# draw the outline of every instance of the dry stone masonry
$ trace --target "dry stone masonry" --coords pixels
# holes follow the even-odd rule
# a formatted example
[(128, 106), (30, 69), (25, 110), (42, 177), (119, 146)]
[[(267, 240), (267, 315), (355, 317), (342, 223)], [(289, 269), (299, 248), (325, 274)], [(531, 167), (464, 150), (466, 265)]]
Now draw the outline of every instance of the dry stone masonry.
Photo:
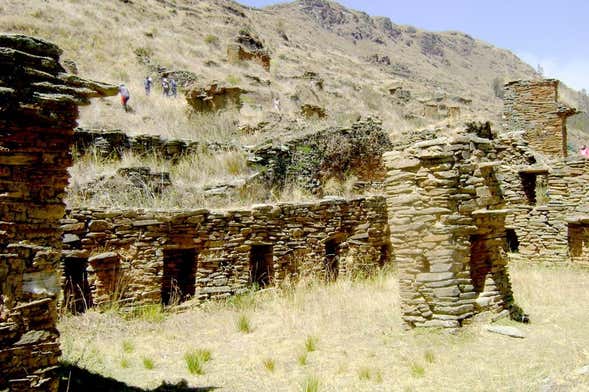
[(417, 143), (405, 150), (385, 153), (384, 157), (388, 172), (386, 190), (393, 257), (399, 268), (402, 311), (402, 318), (408, 326), (445, 327), (458, 327), (475, 314), (485, 310), (497, 310), (508, 308), (512, 302), (511, 288), (506, 267), (505, 236), (505, 218), (507, 214), (496, 175), (496, 154), (491, 140), (473, 134), (465, 133), (451, 138), (441, 138)]
[(504, 104), (504, 125), (506, 129), (523, 131), (525, 139), (535, 151), (553, 158), (567, 157), (567, 145), (566, 118), (575, 114), (577, 111), (559, 102), (558, 93), (559, 81), (550, 79), (530, 81), (528, 80), (511, 82), (505, 85)]
[(61, 241), (59, 222), (64, 213), (63, 197), (68, 178), (67, 168), (71, 165), (70, 151), (79, 105), (88, 103), (88, 98), (116, 94), (117, 88), (83, 80), (75, 76), (67, 74), (59, 63), (60, 49), (51, 43), (21, 35), (0, 35), (0, 390), (19, 391), (57, 391), (57, 380), (54, 373), (60, 352), (56, 322), (56, 305), (55, 296), (59, 290), (59, 269)]
[(506, 85), (505, 117), (504, 130), (496, 141), (498, 157), (502, 162), (498, 175), (507, 204), (513, 212), (506, 221), (509, 248), (523, 257), (540, 261), (559, 262), (569, 260), (585, 263), (589, 262), (589, 250), (586, 239), (586, 234), (589, 227), (589, 203), (587, 199), (589, 192), (589, 161), (578, 155), (567, 157), (566, 141), (567, 137), (566, 118), (577, 111), (558, 102), (558, 81), (551, 80), (513, 82)]
[(221, 298), (244, 291), (255, 285), (262, 287), (308, 276), (323, 279), (335, 278), (340, 274), (371, 273), (388, 261), (389, 255), (386, 203), (383, 197), (370, 197), (351, 200), (327, 199), (319, 202), (295, 204), (259, 205), (251, 208), (216, 212), (207, 210), (181, 211), (114, 211), (84, 210), (70, 211), (60, 226), (64, 232), (64, 270), (73, 272), (66, 276), (66, 301), (72, 310), (79, 310), (85, 304), (99, 304), (115, 300), (134, 304), (151, 303), (175, 303), (190, 298), (204, 299)]

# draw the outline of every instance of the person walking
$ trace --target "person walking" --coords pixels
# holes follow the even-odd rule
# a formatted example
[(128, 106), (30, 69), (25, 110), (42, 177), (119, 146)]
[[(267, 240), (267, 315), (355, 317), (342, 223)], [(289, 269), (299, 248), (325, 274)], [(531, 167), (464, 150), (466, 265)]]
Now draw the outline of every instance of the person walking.
[(126, 113), (127, 112), (129, 111), (129, 108), (127, 104), (130, 98), (130, 93), (128, 89), (124, 84), (120, 84), (119, 87), (119, 93), (121, 97), (121, 103)]
[(145, 92), (146, 96), (149, 96), (150, 94), (153, 82), (151, 77), (150, 76), (146, 76), (144, 83)]
[(162, 80), (162, 92), (164, 96), (168, 96), (169, 94), (169, 87), (170, 87), (168, 79), (165, 77), (163, 77)]
[(170, 96), (174, 97), (175, 99), (177, 96), (177, 84), (174, 78), (170, 78)]

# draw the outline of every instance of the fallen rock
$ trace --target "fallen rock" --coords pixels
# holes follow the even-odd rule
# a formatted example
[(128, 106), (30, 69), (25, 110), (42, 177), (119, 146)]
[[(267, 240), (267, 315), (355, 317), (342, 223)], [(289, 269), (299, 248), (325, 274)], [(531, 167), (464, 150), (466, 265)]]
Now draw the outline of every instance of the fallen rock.
[(485, 326), (487, 327), (485, 329), (489, 332), (503, 335), (515, 338), (525, 338), (525, 334), (520, 330), (518, 328), (509, 326), (504, 326), (492, 325), (490, 326)]

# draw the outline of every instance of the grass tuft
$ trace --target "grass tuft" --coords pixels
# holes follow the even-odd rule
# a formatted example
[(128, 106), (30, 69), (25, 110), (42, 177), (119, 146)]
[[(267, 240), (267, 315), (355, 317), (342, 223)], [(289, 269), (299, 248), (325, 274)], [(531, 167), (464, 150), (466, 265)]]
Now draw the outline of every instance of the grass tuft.
[(416, 378), (419, 378), (424, 377), (425, 373), (425, 368), (421, 365), (415, 362), (412, 362), (410, 366), (411, 375)]
[(237, 331), (247, 334), (252, 332), (252, 328), (249, 319), (246, 314), (241, 314), (238, 318), (236, 322)]
[(305, 348), (307, 352), (313, 352), (317, 350), (317, 344), (318, 340), (317, 337), (313, 336), (308, 336), (305, 341)]
[(201, 375), (204, 374), (204, 364), (211, 360), (212, 356), (210, 351), (205, 349), (196, 349), (189, 352), (185, 353), (184, 358), (188, 369), (191, 374)]
[(301, 386), (301, 391), (304, 392), (315, 392), (319, 391), (320, 383), (320, 382), (319, 378), (313, 375), (306, 377)]
[(263, 360), (263, 362), (264, 368), (270, 372), (274, 372), (275, 371), (276, 363), (274, 359), (270, 358), (267, 358)]
[(300, 364), (298, 365), (305, 366), (307, 363), (307, 354), (306, 352), (304, 353), (299, 355), (297, 359), (297, 362)]
[(142, 361), (143, 363), (144, 368), (150, 370), (154, 369), (155, 365), (153, 360), (150, 358), (144, 357)]
[(126, 369), (130, 367), (130, 362), (128, 358), (124, 357), (120, 360), (120, 364), (121, 368)]
[(131, 353), (133, 352), (135, 348), (132, 342), (128, 340), (124, 340), (122, 343), (122, 347), (124, 352), (127, 353)]

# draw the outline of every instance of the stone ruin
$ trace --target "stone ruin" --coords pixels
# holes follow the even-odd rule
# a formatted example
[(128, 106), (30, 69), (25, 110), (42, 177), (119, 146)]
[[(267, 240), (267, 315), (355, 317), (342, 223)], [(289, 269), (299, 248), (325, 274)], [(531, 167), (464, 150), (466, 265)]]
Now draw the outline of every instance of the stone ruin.
[(266, 71), (270, 71), (270, 66), (271, 58), (269, 53), (265, 48), (261, 40), (253, 35), (249, 32), (244, 30), (239, 33), (234, 42), (228, 45), (227, 50), (227, 54), (228, 62), (234, 64), (238, 64), (242, 61), (252, 61), (263, 67)]
[[(587, 262), (589, 210), (586, 203), (587, 163), (583, 160), (566, 160), (566, 118), (575, 111), (558, 103), (555, 81), (515, 82), (507, 85), (505, 130), (496, 136), (487, 124), (471, 126), (457, 134), (409, 144), (392, 145), (383, 158), (386, 168), (385, 195), (346, 200), (333, 198), (309, 203), (286, 203), (223, 211), (117, 211), (81, 209), (64, 213), (63, 199), (78, 104), (87, 104), (90, 97), (116, 95), (116, 88), (67, 75), (59, 64), (60, 49), (47, 42), (22, 36), (0, 36), (0, 126), (0, 163), (2, 210), (0, 247), (0, 389), (55, 391), (58, 385), (54, 374), (60, 352), (56, 327), (56, 295), (60, 288), (65, 292), (63, 306), (79, 312), (90, 306), (117, 300), (131, 305), (146, 303), (178, 303), (190, 298), (203, 299), (220, 298), (246, 291), (253, 284), (262, 287), (306, 276), (331, 280), (342, 274), (370, 273), (393, 259), (399, 266), (403, 321), (410, 327), (459, 327), (481, 311), (515, 310), (507, 268), (507, 247), (517, 241), (521, 254), (538, 254), (547, 260), (567, 258)], [(61, 280), (57, 275), (61, 260), (64, 269)]]
[(496, 154), (491, 140), (466, 133), (453, 137), (445, 137), (418, 143), (403, 151), (389, 152), (384, 155), (387, 169), (386, 193), (393, 254), (399, 268), (402, 311), (403, 320), (410, 326), (445, 327), (457, 327), (475, 314), (485, 310), (499, 310), (509, 307), (513, 301), (507, 268), (507, 257), (504, 249), (506, 208), (496, 176)]
[(504, 193), (507, 205), (513, 212), (507, 219), (506, 224), (509, 246), (513, 252), (530, 259), (541, 261), (558, 262), (569, 260), (589, 263), (589, 251), (586, 233), (589, 226), (589, 203), (586, 196), (589, 192), (589, 161), (575, 153), (570, 156), (567, 147), (566, 119), (577, 111), (558, 101), (558, 81), (552, 80), (511, 82), (506, 85), (503, 132), (499, 135), (495, 143), (498, 150), (498, 157), (503, 163), (499, 171), (499, 177)]
[(552, 158), (559, 158), (568, 156), (566, 122), (567, 117), (575, 114), (576, 110), (559, 102), (558, 93), (559, 80), (546, 79), (539, 81), (515, 81), (505, 85), (504, 102), (504, 126), (507, 130), (516, 131), (522, 131), (524, 139), (534, 151)]
[(238, 209), (226, 211), (193, 210), (181, 211), (114, 211), (85, 209), (69, 211), (61, 226), (65, 234), (64, 258), (66, 305), (75, 311), (83, 310), (84, 304), (100, 304), (114, 300), (135, 305), (149, 303), (178, 303), (193, 297), (199, 300), (222, 298), (248, 290), (254, 284), (263, 287), (307, 276), (327, 280), (345, 274), (370, 273), (387, 262), (389, 254), (385, 201), (381, 196), (351, 200), (329, 199), (318, 202), (254, 206), (250, 209)]
[(60, 287), (59, 268), (61, 256), (61, 235), (58, 222), (64, 216), (64, 189), (68, 181), (67, 169), (71, 163), (70, 148), (78, 114), (78, 105), (88, 103), (89, 98), (116, 94), (118, 88), (84, 80), (66, 73), (59, 63), (60, 49), (51, 43), (21, 35), (0, 35), (0, 286), (0, 390), (21, 391), (57, 391), (56, 370), (60, 353), (56, 323), (57, 311), (55, 299)]

